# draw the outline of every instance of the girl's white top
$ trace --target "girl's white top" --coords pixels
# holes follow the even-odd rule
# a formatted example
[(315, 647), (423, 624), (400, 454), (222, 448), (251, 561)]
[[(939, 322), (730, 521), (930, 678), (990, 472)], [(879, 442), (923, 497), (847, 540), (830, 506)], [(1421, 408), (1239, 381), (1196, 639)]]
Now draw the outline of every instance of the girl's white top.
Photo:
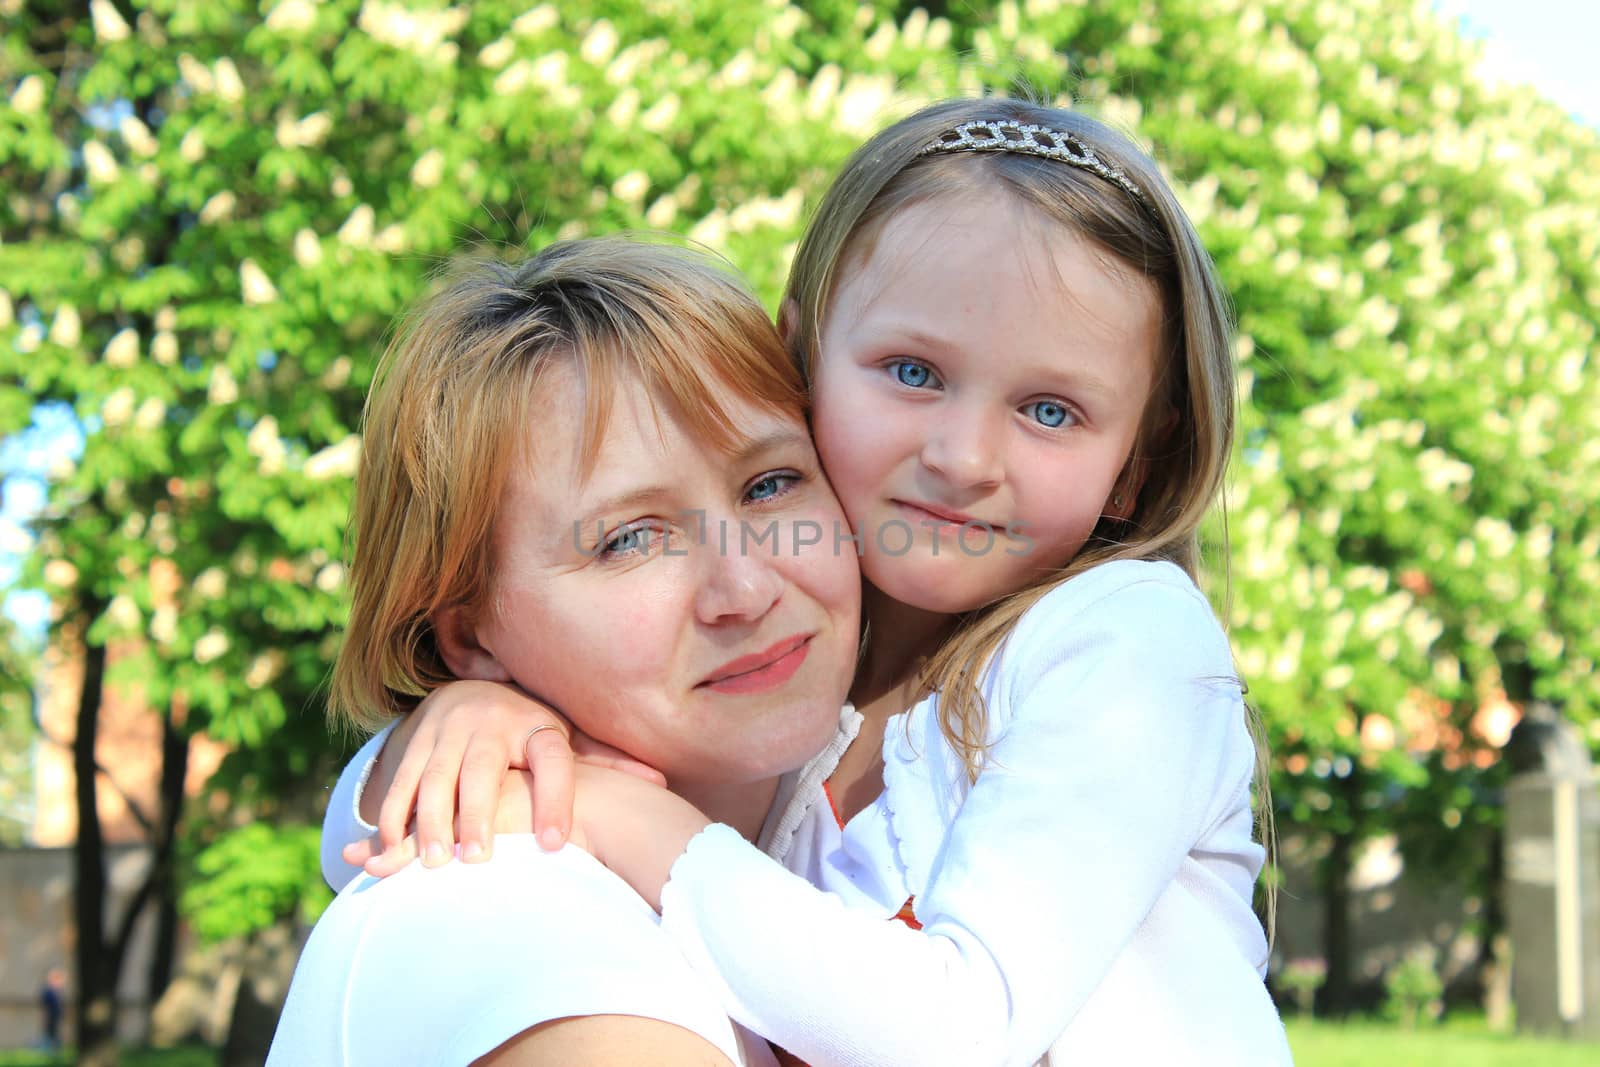
[(314, 927), (296, 969), (268, 1058), (268, 1067), (389, 1067), (398, 1063), (464, 1067), (530, 1027), (565, 1017), (628, 1015), (664, 1021), (698, 1034), (740, 1067), (776, 1067), (767, 1044), (732, 1024), (711, 982), (694, 971), (660, 928), (658, 915), (626, 883), (575, 846), (546, 854), (531, 835), (499, 835), (489, 863), (425, 869), (417, 862), (382, 882), (344, 864), (337, 854), (343, 843), (376, 831), (358, 819), (359, 793), (387, 733), (375, 737), (356, 757), (335, 791), (324, 832), (324, 870), (340, 893)]
[[(1202, 593), (1171, 564), (1129, 561), (1104, 564), (1055, 589), (1021, 619), (982, 677), (992, 748), (986, 768), (970, 788), (962, 762), (939, 731), (935, 696), (889, 721), (884, 737), (885, 791), (840, 832), (824, 804), (816, 804), (798, 820), (792, 841), (769, 843), (787, 871), (724, 826), (710, 827), (691, 842), (663, 891), (663, 927), (700, 971), (717, 976), (731, 1016), (817, 1067), (844, 1065), (952, 1065), (1085, 1063), (1257, 1065), (1291, 1062), (1281, 1024), (1263, 984), (1268, 947), (1250, 902), (1264, 852), (1252, 839), (1250, 789), (1255, 755), (1228, 643)], [(911, 895), (922, 932), (888, 920)]]

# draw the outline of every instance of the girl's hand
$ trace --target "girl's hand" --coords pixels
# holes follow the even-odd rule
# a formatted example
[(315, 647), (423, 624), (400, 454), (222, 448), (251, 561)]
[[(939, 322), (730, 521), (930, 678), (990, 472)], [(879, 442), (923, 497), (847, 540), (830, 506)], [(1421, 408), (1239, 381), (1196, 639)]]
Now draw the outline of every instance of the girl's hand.
[[(673, 864), (709, 820), (690, 803), (667, 790), (657, 774), (656, 780), (617, 768), (582, 762), (575, 767), (575, 806), (568, 841), (589, 852), (631, 885), (658, 912), (661, 892)], [(513, 770), (504, 773), (498, 788), (495, 833), (528, 833), (533, 825), (540, 792), (532, 772)], [(368, 872), (380, 878), (399, 870), (419, 855), (419, 835), (414, 832), (367, 865)]]
[[(660, 772), (573, 729), (565, 718), (515, 687), (480, 681), (460, 681), (433, 691), (394, 733), (367, 789), (382, 792), (378, 842), (359, 842), (345, 848), (345, 860), (381, 878), (403, 867), (413, 856), (399, 846), (415, 816), (416, 839), (426, 866), (448, 863), (460, 839), (460, 856), (469, 863), (488, 859), (492, 846), (492, 823), (507, 768), (532, 771), (532, 829), (546, 849), (560, 849), (572, 827), (574, 761), (607, 767), (664, 785)], [(389, 752), (398, 742), (401, 752)]]
[[(493, 833), (530, 833), (533, 827), (537, 791), (533, 774), (524, 769), (513, 769), (503, 772), (496, 796)], [(366, 860), (366, 872), (380, 878), (398, 871), (421, 855), (418, 832), (414, 830), (380, 854)], [(578, 847), (588, 849), (588, 843), (582, 820), (574, 821), (566, 840)]]

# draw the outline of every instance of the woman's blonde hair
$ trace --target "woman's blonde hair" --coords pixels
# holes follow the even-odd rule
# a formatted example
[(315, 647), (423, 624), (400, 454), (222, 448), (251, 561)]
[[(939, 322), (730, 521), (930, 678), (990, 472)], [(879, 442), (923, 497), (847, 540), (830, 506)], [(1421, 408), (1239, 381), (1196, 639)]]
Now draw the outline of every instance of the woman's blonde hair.
[[(1119, 559), (1168, 559), (1200, 581), (1200, 524), (1220, 499), (1236, 421), (1231, 310), (1209, 255), (1156, 164), (1127, 138), (1083, 114), (1007, 98), (945, 100), (920, 110), (876, 135), (853, 155), (822, 200), (797, 252), (784, 302), (794, 316), (788, 342), (809, 383), (831, 298), (845, 265), (866, 259), (889, 220), (908, 207), (946, 196), (986, 196), (1000, 189), (1022, 205), (1078, 234), (1156, 286), (1165, 324), (1156, 382), (1130, 462), (1140, 465), (1145, 474), (1127, 521), (1103, 518), (1085, 547), (1065, 568), (970, 614), (924, 667), (924, 686), (939, 693), (940, 728), (976, 777), (988, 746), (988, 714), (978, 688), (981, 671), (1024, 613), (1055, 586), (1097, 564)], [(1090, 169), (1035, 155), (1001, 151), (920, 153), (963, 123), (996, 121), (1039, 126), (1077, 138), (1139, 189), (1140, 197)], [(1226, 522), (1216, 565), (1226, 581)], [(1258, 794), (1265, 797), (1264, 755), (1259, 755)]]
[(731, 394), (764, 407), (803, 414), (805, 385), (760, 303), (722, 262), (681, 247), (616, 236), (557, 244), (519, 263), (480, 258), (456, 263), (438, 290), (404, 317), (378, 366), (367, 401), (349, 540), (350, 618), (333, 673), (329, 718), (368, 731), (409, 710), (429, 691), (453, 679), (436, 642), (430, 620), (440, 608), (458, 605), (477, 612), (490, 603), (499, 510), (508, 474), (526, 459), (524, 448), (544, 402), (537, 385), (546, 366), (561, 360), (576, 369), (586, 399), (583, 464), (591, 463), (604, 436), (616, 383), (633, 379), (675, 412), (712, 448), (737, 445), (736, 421), (721, 398)]

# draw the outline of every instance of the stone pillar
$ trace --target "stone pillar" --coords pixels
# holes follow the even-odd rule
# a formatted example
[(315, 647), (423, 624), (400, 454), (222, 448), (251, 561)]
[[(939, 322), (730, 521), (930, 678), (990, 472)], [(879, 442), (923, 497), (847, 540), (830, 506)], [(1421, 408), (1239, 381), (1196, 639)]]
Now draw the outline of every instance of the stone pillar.
[(1600, 1040), (1600, 789), (1586, 748), (1576, 728), (1548, 705), (1532, 704), (1507, 743), (1505, 754), (1512, 767), (1505, 798), (1505, 908), (1512, 948), (1512, 993), (1519, 1031), (1587, 1040)]

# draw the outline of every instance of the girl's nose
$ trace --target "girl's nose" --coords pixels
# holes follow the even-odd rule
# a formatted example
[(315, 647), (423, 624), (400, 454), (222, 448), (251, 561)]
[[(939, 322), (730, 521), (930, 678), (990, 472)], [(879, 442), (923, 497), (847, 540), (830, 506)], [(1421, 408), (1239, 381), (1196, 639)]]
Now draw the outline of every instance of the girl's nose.
[(947, 406), (931, 425), (919, 458), (924, 466), (941, 476), (954, 487), (971, 488), (994, 485), (1003, 479), (1003, 470), (1000, 434), (1004, 431), (979, 412)]

